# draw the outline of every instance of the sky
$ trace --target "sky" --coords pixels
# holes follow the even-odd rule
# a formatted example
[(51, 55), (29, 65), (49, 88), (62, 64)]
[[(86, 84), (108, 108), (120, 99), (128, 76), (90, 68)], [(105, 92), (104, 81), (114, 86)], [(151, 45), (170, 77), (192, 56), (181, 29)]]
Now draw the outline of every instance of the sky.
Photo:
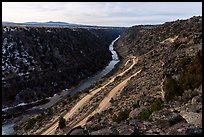
[(166, 22), (173, 21), (179, 19), (185, 19), (189, 18), (193, 16), (202, 16), (202, 2), (140, 2), (2, 2), (2, 21), (7, 21), (20, 23), (25, 22), (40, 22), (55, 21), (59, 21), (77, 24), (108, 26), (129, 27), (131, 26), (144, 24), (161, 24)]

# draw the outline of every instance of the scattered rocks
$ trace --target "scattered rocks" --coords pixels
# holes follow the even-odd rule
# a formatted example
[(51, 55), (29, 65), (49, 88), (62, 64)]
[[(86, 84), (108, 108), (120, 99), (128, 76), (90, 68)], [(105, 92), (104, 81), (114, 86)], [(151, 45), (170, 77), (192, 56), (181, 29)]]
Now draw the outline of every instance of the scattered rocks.
[(188, 123), (184, 123), (183, 122), (176, 124), (168, 129), (167, 131), (167, 135), (187, 135), (200, 134), (202, 133), (202, 129), (201, 128), (197, 128), (193, 125)]
[(138, 117), (138, 115), (141, 111), (141, 109), (139, 108), (137, 108), (133, 110), (129, 113), (129, 118), (135, 118), (137, 115)]
[[(165, 100), (163, 103), (163, 109), (152, 113), (147, 121), (141, 121), (134, 118), (139, 114), (142, 107), (148, 107), (155, 98), (161, 98), (162, 94), (161, 90), (162, 85), (161, 83), (165, 76), (168, 77), (173, 77), (178, 80), (179, 80), (181, 73), (183, 69), (178, 68), (178, 62), (185, 57), (194, 58), (195, 54), (201, 49), (198, 45), (200, 44), (202, 33), (202, 17), (193, 17), (186, 20), (178, 20), (173, 22), (169, 22), (162, 25), (155, 26), (149, 30), (141, 26), (134, 26), (128, 29), (119, 40), (116, 48), (120, 55), (124, 58), (131, 54), (140, 57), (137, 65), (134, 69), (138, 67), (142, 69), (142, 72), (129, 81), (128, 85), (124, 89), (126, 94), (122, 94), (114, 99), (114, 103), (111, 104), (112, 114), (116, 114), (125, 109), (130, 109), (129, 118), (119, 123), (110, 122), (108, 127), (114, 128), (118, 131), (112, 134), (134, 135), (133, 129), (137, 130), (138, 134), (149, 135), (183, 135), (200, 134), (202, 133), (201, 126), (202, 117), (197, 115), (202, 112), (202, 84), (199, 88), (192, 90), (185, 90), (183, 94), (176, 96), (170, 100)], [(99, 115), (107, 119), (111, 119), (112, 115), (108, 116), (105, 112)], [(165, 40), (172, 40), (171, 38), (175, 38), (173, 41), (169, 42), (159, 43)], [(200, 37), (195, 43), (195, 32)], [(102, 121), (93, 120), (93, 123), (98, 124)], [(163, 66), (161, 62), (165, 62)], [(183, 114), (180, 112), (186, 112)]]
[(186, 121), (185, 120), (179, 113), (172, 112), (168, 110), (162, 110), (154, 112), (150, 115), (150, 119), (152, 119), (154, 121), (165, 121), (169, 123), (169, 126), (171, 126), (182, 121)]
[(133, 135), (135, 132), (135, 127), (134, 126), (126, 125), (121, 125), (123, 126), (119, 126), (117, 129), (117, 130), (120, 136), (121, 135)]
[(74, 128), (76, 129), (72, 129), (72, 131), (69, 131), (71, 132), (67, 134), (69, 135), (84, 135), (88, 133), (82, 128)]
[(112, 133), (112, 131), (108, 128), (104, 128), (96, 131), (91, 132), (90, 135), (111, 135)]
[(190, 128), (192, 129), (187, 129), (186, 133), (188, 134), (186, 135), (201, 135), (202, 133), (202, 128)]
[(200, 102), (201, 103), (189, 105), (188, 108), (188, 112), (201, 113), (202, 113), (202, 103)]
[(161, 129), (157, 128), (151, 128), (153, 129), (149, 129), (149, 130), (145, 132), (145, 135), (165, 135), (165, 134)]
[(191, 103), (192, 104), (197, 104), (198, 102), (202, 102), (202, 97), (200, 96), (196, 96), (192, 98)]
[(180, 112), (181, 116), (189, 123), (194, 125), (197, 126), (201, 127), (202, 125), (202, 114), (198, 113), (190, 112), (186, 112), (182, 111), (184, 112)]
[(143, 123), (139, 120), (135, 119), (131, 119), (129, 122), (129, 125), (137, 127), (139, 127), (140, 123), (141, 124)]

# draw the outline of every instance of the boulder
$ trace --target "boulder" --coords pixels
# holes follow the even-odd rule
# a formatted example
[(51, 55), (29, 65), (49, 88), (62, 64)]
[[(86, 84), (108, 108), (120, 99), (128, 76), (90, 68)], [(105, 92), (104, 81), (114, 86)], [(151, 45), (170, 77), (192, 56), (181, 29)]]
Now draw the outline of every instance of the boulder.
[(111, 135), (112, 133), (112, 131), (108, 128), (102, 128), (104, 129), (100, 129), (96, 131), (91, 132), (90, 135)]
[(189, 105), (188, 108), (188, 112), (202, 113), (202, 103), (200, 102), (201, 103)]
[(202, 94), (202, 84), (198, 89), (198, 93), (201, 94)]
[(196, 126), (202, 127), (202, 113), (197, 113), (191, 112), (181, 111), (180, 113), (181, 115), (187, 122)]
[(129, 125), (131, 126), (138, 127), (143, 124), (140, 120), (134, 119), (133, 119), (129, 121)]
[(192, 104), (197, 104), (198, 102), (202, 102), (202, 97), (200, 96), (196, 96), (192, 98), (191, 103)]
[(73, 128), (68, 134), (69, 135), (83, 135), (87, 134), (87, 133), (84, 128), (80, 127), (75, 127), (77, 128)]
[(151, 129), (150, 129), (144, 132), (146, 133), (143, 134), (148, 135), (165, 135), (165, 133), (159, 128), (153, 128)]
[(117, 130), (120, 136), (121, 135), (131, 135), (135, 134), (135, 127), (134, 126), (126, 125), (122, 125), (123, 126), (119, 126), (117, 129)]
[(139, 108), (137, 108), (133, 110), (129, 113), (129, 118), (135, 118), (137, 115), (138, 117), (138, 115), (141, 111), (141, 109)]
[(195, 127), (194, 125), (187, 123), (181, 122), (177, 124), (176, 124), (171, 127), (166, 131), (167, 135), (201, 135), (202, 133), (202, 129), (200, 128)]
[(182, 121), (186, 122), (185, 121), (185, 120), (179, 113), (173, 112), (169, 110), (161, 110), (154, 112), (150, 115), (150, 119), (155, 122), (159, 122), (158, 121), (162, 123), (168, 122), (166, 123), (170, 124), (168, 125), (171, 126)]
[(69, 135), (84, 135), (84, 129), (77, 129), (73, 130), (70, 134), (69, 132)]
[(202, 128), (196, 128), (198, 127), (195, 128), (187, 129), (186, 133), (188, 134), (186, 135), (202, 135)]

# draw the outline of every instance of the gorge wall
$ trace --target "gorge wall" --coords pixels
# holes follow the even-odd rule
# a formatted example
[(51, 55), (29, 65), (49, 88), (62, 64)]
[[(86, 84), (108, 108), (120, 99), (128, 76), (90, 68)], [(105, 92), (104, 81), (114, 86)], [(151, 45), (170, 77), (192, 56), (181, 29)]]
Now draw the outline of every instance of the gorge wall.
[(76, 85), (79, 81), (88, 77), (105, 67), (111, 59), (111, 53), (108, 48), (110, 42), (125, 30), (120, 28), (100, 29), (62, 28), (36, 27), (30, 27), (6, 26), (2, 26), (2, 42), (3, 40), (2, 49), (2, 101), (3, 105), (8, 105), (12, 103), (17, 104), (20, 102), (28, 102), (38, 100), (56, 94), (61, 90)]
[(133, 71), (137, 69), (141, 69), (141, 72), (130, 80), (125, 88), (121, 92), (121, 94), (111, 100), (111, 106), (106, 110), (99, 114), (95, 115), (90, 118), (85, 126), (86, 132), (87, 134), (96, 135), (112, 134), (121, 135), (166, 135), (164, 134), (177, 135), (202, 134), (202, 16), (196, 16), (189, 19), (172, 21), (159, 25), (143, 25), (130, 27), (123, 33), (117, 43), (116, 48), (123, 60), (132, 55), (139, 57), (138, 63), (133, 67)]

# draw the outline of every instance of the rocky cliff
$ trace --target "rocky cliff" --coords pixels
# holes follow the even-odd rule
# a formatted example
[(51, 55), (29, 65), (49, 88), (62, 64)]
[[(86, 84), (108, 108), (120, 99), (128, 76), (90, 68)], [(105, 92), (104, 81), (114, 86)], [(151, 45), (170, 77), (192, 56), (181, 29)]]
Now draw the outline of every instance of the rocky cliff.
[(202, 134), (202, 84), (201, 80), (202, 68), (202, 17), (198, 16), (185, 20), (178, 20), (171, 22), (167, 22), (160, 25), (143, 25), (130, 27), (127, 31), (123, 33), (117, 44), (117, 49), (121, 57), (124, 59), (131, 55), (136, 55), (139, 59), (138, 64), (133, 68), (138, 69), (139, 67), (142, 71), (128, 82), (128, 84), (117, 97), (111, 101), (111, 106), (106, 110), (99, 114), (92, 116), (88, 121), (84, 128), (77, 128), (68, 134), (79, 134), (104, 135), (117, 134), (136, 135), (140, 134), (149, 135), (165, 134), (176, 135)]
[(65, 28), (43, 27), (30, 27), (6, 26), (2, 26), (2, 42), (3, 40), (2, 49), (2, 101), (3, 105), (9, 105), (12, 103), (17, 104), (21, 102), (28, 102), (38, 100), (55, 94), (64, 89), (75, 85), (82, 80), (94, 74), (105, 66), (111, 59), (111, 54), (108, 47), (112, 40), (117, 37), (120, 33), (124, 31), (123, 29), (97, 29)]

